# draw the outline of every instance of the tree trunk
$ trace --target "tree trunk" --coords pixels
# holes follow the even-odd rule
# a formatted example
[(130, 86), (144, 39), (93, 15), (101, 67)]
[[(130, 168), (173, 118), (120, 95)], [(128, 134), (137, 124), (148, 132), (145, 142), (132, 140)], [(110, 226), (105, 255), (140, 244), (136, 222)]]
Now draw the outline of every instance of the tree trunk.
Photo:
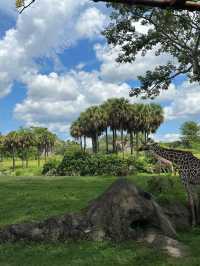
[(98, 151), (98, 133), (96, 132), (94, 137), (95, 145), (95, 153), (99, 152)]
[(124, 135), (123, 128), (121, 128), (121, 144), (122, 148), (123, 158), (124, 160)]
[(40, 148), (38, 148), (37, 154), (38, 168), (40, 167)]
[(108, 142), (108, 129), (107, 127), (105, 131), (106, 135), (106, 153), (110, 152), (109, 151)]
[(26, 168), (28, 168), (28, 149), (26, 152)]
[(47, 158), (49, 155), (49, 146), (47, 144)]
[(84, 154), (86, 152), (86, 148), (87, 144), (86, 140), (86, 136), (84, 136)]
[(28, 164), (28, 158), (26, 158), (26, 167), (27, 169), (29, 165)]
[(47, 160), (47, 148), (45, 144), (45, 151), (44, 149), (45, 157), (45, 164)]
[(93, 135), (92, 140), (92, 148), (94, 154), (95, 152), (95, 139)]
[(80, 146), (82, 152), (83, 150), (83, 148), (82, 137), (80, 137)]
[(113, 139), (113, 144), (112, 142), (113, 146), (113, 153), (115, 153), (115, 133), (114, 129), (112, 129)]
[(133, 155), (133, 132), (131, 130), (130, 135), (130, 143), (131, 151), (131, 155)]
[(12, 169), (13, 167), (13, 171), (14, 171), (16, 167), (15, 162), (15, 151), (13, 147), (12, 155), (13, 165)]
[(139, 147), (139, 134), (140, 133), (136, 132), (136, 153), (138, 157)]
[(114, 129), (114, 143), (115, 151), (117, 154), (117, 129)]

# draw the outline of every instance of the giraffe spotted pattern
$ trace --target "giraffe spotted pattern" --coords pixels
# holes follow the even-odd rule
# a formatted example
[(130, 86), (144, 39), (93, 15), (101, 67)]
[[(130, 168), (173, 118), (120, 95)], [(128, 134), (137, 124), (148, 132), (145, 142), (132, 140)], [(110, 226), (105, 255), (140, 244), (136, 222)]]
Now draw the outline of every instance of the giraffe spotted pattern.
[(180, 176), (182, 182), (184, 186), (187, 193), (188, 199), (190, 205), (192, 216), (192, 225), (196, 225), (198, 217), (199, 206), (199, 202), (197, 194), (195, 195), (194, 196), (193, 186), (195, 186), (200, 185), (200, 159), (194, 156), (191, 152), (185, 151), (180, 150), (168, 149), (162, 147), (157, 144), (150, 144), (145, 146), (143, 150), (149, 150), (158, 156), (159, 156), (171, 162), (177, 166)]

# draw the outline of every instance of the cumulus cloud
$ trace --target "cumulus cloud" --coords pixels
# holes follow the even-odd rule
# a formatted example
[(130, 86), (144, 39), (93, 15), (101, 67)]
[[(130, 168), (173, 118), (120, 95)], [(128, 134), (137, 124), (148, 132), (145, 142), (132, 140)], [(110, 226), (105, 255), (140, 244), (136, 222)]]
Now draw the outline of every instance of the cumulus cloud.
[(171, 120), (174, 119), (187, 118), (190, 116), (196, 115), (200, 114), (200, 95), (199, 84), (197, 83), (189, 83), (188, 81), (184, 81), (178, 88), (175, 93), (173, 101), (167, 106), (164, 108), (165, 114), (167, 119)]
[[(42, 0), (33, 5), (17, 18), (16, 27), (11, 29), (6, 32), (4, 38), (0, 40), (0, 97), (4, 96), (9, 93), (14, 80), (18, 80), (22, 81), (27, 72), (34, 74), (38, 72), (39, 67), (34, 60), (42, 57), (50, 57), (60, 52), (68, 47), (81, 38), (87, 38), (92, 37), (100, 31), (104, 23), (105, 17), (100, 11), (91, 7), (91, 2), (87, 0), (76, 1), (72, 0), (65, 0), (61, 1), (57, 0)], [(13, 2), (9, 1), (7, 4), (4, 2), (0, 4), (2, 8), (6, 6), (9, 9)], [(84, 15), (86, 23), (84, 27), (80, 25), (84, 20)]]
[(79, 113), (84, 110), (89, 106), (101, 103), (110, 97), (126, 97), (130, 88), (127, 83), (123, 83), (118, 85), (101, 80), (98, 72), (89, 73), (84, 71), (80, 71), (71, 71), (65, 74), (59, 76), (58, 74), (54, 73), (47, 75), (37, 75), (33, 76), (27, 80), (27, 86), (28, 90), (27, 97), (23, 102), (16, 105), (14, 113), (16, 118), (24, 121), (27, 126), (39, 125), (42, 126), (47, 126), (53, 130), (64, 131), (69, 128), (69, 124), (78, 117)]
[(165, 133), (167, 134), (159, 135), (154, 135), (153, 138), (156, 142), (161, 142), (159, 141), (164, 142), (172, 142), (180, 140), (181, 135), (178, 133)]
[(102, 78), (109, 81), (116, 82), (128, 80), (136, 80), (139, 75), (143, 75), (148, 70), (153, 70), (157, 66), (162, 65), (168, 62), (171, 58), (168, 54), (164, 54), (160, 56), (155, 56), (155, 49), (153, 49), (147, 53), (145, 57), (140, 54), (136, 56), (136, 60), (132, 63), (117, 63), (116, 60), (120, 51), (120, 47), (114, 47), (100, 44), (96, 44), (94, 47), (96, 54), (97, 58), (101, 63), (100, 71)]
[(98, 34), (99, 34), (106, 24), (106, 18), (108, 18), (97, 9), (98, 8), (92, 7), (90, 8), (89, 8), (82, 14), (78, 20), (76, 25), (76, 29), (80, 36), (86, 37), (90, 39), (91, 38), (92, 38)]
[[(103, 28), (106, 22), (106, 16), (89, 0), (73, 1), (75, 0), (42, 0), (33, 5), (17, 18), (16, 27), (8, 30), (0, 41), (0, 97), (4, 97), (11, 91), (13, 82), (16, 80), (23, 82), (27, 88), (27, 94), (24, 100), (16, 105), (14, 112), (15, 117), (23, 122), (28, 126), (47, 126), (51, 130), (65, 132), (69, 129), (69, 125), (79, 114), (83, 110), (91, 105), (98, 104), (111, 97), (128, 97), (128, 92), (130, 88), (127, 82), (129, 80), (136, 80), (138, 75), (142, 75), (148, 70), (169, 60), (169, 55), (163, 55), (159, 57), (155, 57), (153, 50), (144, 57), (138, 55), (134, 64), (118, 64), (115, 60), (119, 52), (119, 48), (112, 48), (106, 45), (96, 44), (94, 48), (97, 58), (101, 65), (98, 71), (87, 72), (83, 70), (87, 62), (82, 62), (73, 70), (60, 74), (53, 72), (49, 74), (42, 74), (36, 59), (47, 57), (53, 58), (55, 63), (57, 59), (57, 54), (70, 47), (79, 40), (86, 38), (88, 39), (101, 38), (99, 33)], [(186, 84), (182, 86), (184, 97), (174, 85), (171, 85), (168, 91), (163, 91), (156, 100), (157, 102), (174, 101), (165, 108), (166, 117), (170, 119), (183, 116), (189, 113), (199, 113), (198, 101), (200, 97), (197, 92), (197, 85), (189, 90), (185, 88), (189, 85)], [(11, 11), (15, 0), (3, 0), (0, 4), (0, 9), (5, 8)], [(144, 33), (147, 29), (139, 24), (136, 25), (137, 30)], [(195, 96), (196, 100), (192, 100), (187, 91), (192, 91)], [(192, 103), (195, 108), (190, 108)], [(137, 98), (132, 101), (139, 101)]]

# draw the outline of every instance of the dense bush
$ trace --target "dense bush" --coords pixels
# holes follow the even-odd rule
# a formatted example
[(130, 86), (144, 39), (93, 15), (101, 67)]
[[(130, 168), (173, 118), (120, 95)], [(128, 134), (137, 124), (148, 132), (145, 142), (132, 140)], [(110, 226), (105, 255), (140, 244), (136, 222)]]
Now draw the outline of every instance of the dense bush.
[(157, 176), (159, 177), (154, 177), (152, 178), (148, 181), (147, 190), (152, 193), (156, 195), (164, 193), (169, 192), (172, 190), (175, 185), (173, 179), (169, 177), (161, 177)]
[(42, 172), (43, 175), (57, 175), (57, 169), (60, 163), (61, 162), (55, 159), (50, 159), (49, 161), (44, 164)]
[(107, 154), (107, 155), (103, 154), (93, 155), (87, 153), (79, 152), (73, 153), (66, 153), (63, 159), (59, 164), (57, 161), (53, 160), (50, 161), (45, 164), (43, 170), (43, 174), (48, 174), (64, 176), (72, 176), (101, 175), (105, 175), (124, 176), (129, 175), (135, 173), (137, 169), (135, 168), (136, 163), (135, 158), (131, 157), (123, 159), (116, 155)]
[(153, 161), (151, 156), (142, 156), (144, 157), (139, 157), (139, 158), (135, 160), (134, 165), (137, 170), (137, 172), (140, 172), (153, 173), (153, 169), (154, 161)]

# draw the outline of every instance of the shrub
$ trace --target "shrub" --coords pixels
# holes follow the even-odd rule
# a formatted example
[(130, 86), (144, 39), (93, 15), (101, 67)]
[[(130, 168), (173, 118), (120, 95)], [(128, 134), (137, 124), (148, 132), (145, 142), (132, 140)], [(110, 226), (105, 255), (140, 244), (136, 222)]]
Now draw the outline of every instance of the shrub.
[[(116, 155), (112, 155), (108, 154), (104, 155), (100, 154), (96, 155), (92, 155), (87, 153), (79, 152), (72, 153), (66, 153), (62, 161), (58, 164), (54, 162), (50, 161), (44, 165), (43, 174), (52, 173), (53, 171), (53, 175), (70, 176), (75, 176), (98, 175), (105, 175), (124, 176), (129, 175), (135, 173), (136, 169), (134, 165), (135, 161), (133, 158), (122, 159)], [(56, 174), (55, 170), (56, 168)]]
[(169, 192), (174, 188), (174, 182), (172, 178), (168, 177), (153, 177), (148, 181), (147, 190), (151, 192), (156, 195), (164, 193)]
[(57, 173), (57, 169), (60, 163), (61, 162), (55, 159), (51, 159), (45, 163), (43, 167), (42, 174), (45, 175), (56, 175)]
[(140, 172), (152, 173), (153, 171), (153, 167), (152, 158), (150, 157), (146, 157), (147, 156), (143, 157), (140, 157), (135, 160), (134, 165), (137, 171)]

